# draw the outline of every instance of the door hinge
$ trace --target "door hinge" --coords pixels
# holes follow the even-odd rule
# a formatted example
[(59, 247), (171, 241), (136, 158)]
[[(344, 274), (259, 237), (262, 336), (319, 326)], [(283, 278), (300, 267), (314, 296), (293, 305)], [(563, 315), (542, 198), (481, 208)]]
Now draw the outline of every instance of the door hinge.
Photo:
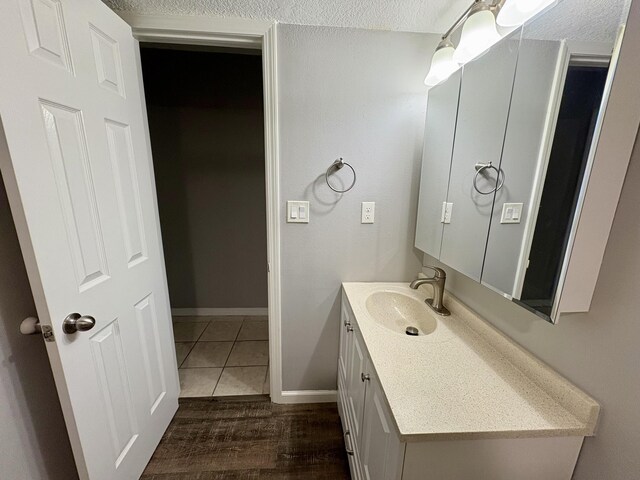
[(48, 325), (41, 325), (42, 335), (45, 341), (48, 342), (55, 342), (55, 338), (52, 326)]

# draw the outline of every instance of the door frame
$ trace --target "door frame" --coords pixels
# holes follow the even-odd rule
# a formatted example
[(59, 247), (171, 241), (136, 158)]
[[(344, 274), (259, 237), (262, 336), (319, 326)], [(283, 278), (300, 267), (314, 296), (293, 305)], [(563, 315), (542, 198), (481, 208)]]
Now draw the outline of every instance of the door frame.
[[(116, 12), (131, 26), (134, 38), (139, 42), (162, 43), (257, 49), (262, 49), (265, 128), (265, 165), (268, 277), (269, 366), (271, 400), (275, 403), (287, 403), (282, 391), (281, 309), (280, 217), (278, 99), (277, 66), (277, 22), (258, 20), (199, 16), (143, 15), (127, 12)], [(142, 74), (140, 70), (139, 74), (142, 87)], [(146, 106), (142, 109), (146, 112)]]

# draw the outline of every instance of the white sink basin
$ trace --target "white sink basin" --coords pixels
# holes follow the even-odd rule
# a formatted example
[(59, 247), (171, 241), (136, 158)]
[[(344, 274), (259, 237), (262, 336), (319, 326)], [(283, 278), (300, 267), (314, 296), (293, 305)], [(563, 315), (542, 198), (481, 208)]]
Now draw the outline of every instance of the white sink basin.
[(386, 291), (372, 293), (366, 298), (366, 308), (371, 317), (380, 325), (398, 334), (406, 335), (407, 327), (413, 327), (417, 328), (420, 336), (425, 336), (431, 334), (436, 330), (438, 323), (436, 319), (429, 311), (429, 307), (422, 302), (416, 299), (401, 293)]

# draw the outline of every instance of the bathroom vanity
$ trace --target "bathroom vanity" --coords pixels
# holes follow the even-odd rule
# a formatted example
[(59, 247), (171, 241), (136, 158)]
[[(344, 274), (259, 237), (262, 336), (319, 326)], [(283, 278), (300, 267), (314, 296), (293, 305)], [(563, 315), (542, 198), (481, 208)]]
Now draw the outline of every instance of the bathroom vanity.
[[(435, 314), (424, 302), (430, 291), (429, 285), (412, 291), (406, 283), (344, 283), (342, 297), (340, 345), (338, 368), (338, 404), (352, 476), (356, 480), (454, 480), (535, 480), (558, 480), (571, 478), (584, 437), (594, 435), (600, 407), (594, 400), (480, 318), (451, 295), (444, 298), (452, 316), (446, 317)], [(404, 332), (410, 326), (418, 328), (419, 336), (409, 336)]]

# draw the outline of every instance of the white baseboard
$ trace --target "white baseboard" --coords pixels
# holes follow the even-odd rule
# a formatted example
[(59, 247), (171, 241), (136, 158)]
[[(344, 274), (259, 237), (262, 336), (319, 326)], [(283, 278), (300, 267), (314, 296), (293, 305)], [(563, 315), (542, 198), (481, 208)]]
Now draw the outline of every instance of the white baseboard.
[(322, 403), (337, 403), (337, 390), (304, 390), (302, 391), (283, 391), (279, 399), (274, 400), (272, 395), (273, 403), (288, 404)]
[(259, 308), (172, 308), (172, 315), (177, 316), (264, 316), (268, 315), (268, 308)]

